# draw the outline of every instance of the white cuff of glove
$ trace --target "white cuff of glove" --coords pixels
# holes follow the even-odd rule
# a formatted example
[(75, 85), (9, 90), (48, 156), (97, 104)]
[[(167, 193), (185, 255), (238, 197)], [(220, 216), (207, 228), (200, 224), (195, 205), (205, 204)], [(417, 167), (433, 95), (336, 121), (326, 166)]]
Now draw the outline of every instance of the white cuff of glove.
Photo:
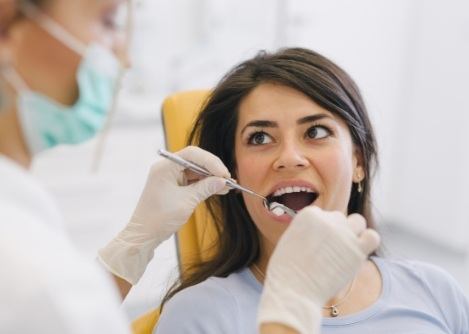
[(188, 185), (183, 167), (166, 160), (159, 160), (152, 166), (144, 189), (130, 221), (117, 237), (104, 248), (99, 251), (99, 260), (109, 271), (133, 284), (137, 283), (153, 256), (155, 248), (162, 242), (178, 231), (187, 221), (197, 205), (214, 194), (224, 194), (228, 192), (225, 178), (231, 177), (229, 172), (220, 159), (212, 154), (197, 147), (189, 146), (175, 154), (206, 169), (215, 176), (198, 179), (194, 177)]
[(126, 234), (125, 229), (105, 247), (98, 251), (98, 260), (108, 271), (134, 285), (138, 282), (146, 269), (148, 264), (154, 256), (155, 248), (159, 245), (161, 241), (157, 239), (153, 239), (143, 242), (134, 242), (128, 241), (128, 236), (122, 237), (122, 234)]

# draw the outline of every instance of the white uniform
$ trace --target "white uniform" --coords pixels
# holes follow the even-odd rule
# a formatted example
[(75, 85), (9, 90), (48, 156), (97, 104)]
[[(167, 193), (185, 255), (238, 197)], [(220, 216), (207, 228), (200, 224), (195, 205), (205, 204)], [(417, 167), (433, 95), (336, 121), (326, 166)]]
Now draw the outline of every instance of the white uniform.
[(119, 297), (110, 277), (101, 270), (96, 263), (88, 260), (75, 249), (61, 227), (61, 217), (52, 199), (28, 173), (13, 162), (0, 155), (0, 333), (16, 334), (33, 333), (61, 334), (66, 333), (76, 334), (91, 333), (130, 333), (130, 328), (119, 306)]

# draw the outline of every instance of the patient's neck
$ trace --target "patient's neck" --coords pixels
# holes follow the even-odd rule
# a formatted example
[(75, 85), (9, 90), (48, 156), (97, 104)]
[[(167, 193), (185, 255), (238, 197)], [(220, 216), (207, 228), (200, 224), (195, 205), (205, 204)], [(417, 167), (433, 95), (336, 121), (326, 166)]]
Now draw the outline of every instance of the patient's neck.
[[(256, 262), (255, 264), (257, 267), (263, 274), (265, 277), (265, 273), (267, 272), (267, 266), (269, 262), (271, 256), (275, 248), (274, 244), (261, 237), (260, 240), (260, 254), (259, 258)], [(262, 283), (264, 282), (264, 277), (263, 278), (262, 275), (256, 275), (255, 273), (256, 278)], [(257, 277), (257, 276), (261, 276), (261, 277)]]

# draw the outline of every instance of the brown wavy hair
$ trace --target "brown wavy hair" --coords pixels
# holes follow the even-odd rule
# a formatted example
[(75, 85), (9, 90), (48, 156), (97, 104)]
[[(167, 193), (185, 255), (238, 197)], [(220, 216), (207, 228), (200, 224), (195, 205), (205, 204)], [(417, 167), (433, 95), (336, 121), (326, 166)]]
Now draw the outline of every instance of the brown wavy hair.
[[(301, 48), (287, 48), (274, 53), (260, 52), (253, 58), (238, 65), (225, 75), (208, 98), (195, 122), (188, 144), (196, 145), (218, 156), (229, 169), (233, 177), (236, 177), (236, 158), (234, 154), (235, 132), (237, 126), (239, 106), (241, 102), (253, 89), (264, 83), (272, 83), (287, 86), (303, 93), (319, 105), (344, 120), (349, 128), (353, 142), (361, 154), (365, 178), (362, 183), (363, 191), (359, 193), (356, 184), (351, 185), (351, 194), (348, 206), (348, 213), (359, 213), (365, 217), (369, 228), (375, 227), (370, 200), (370, 188), (373, 171), (377, 163), (377, 147), (373, 131), (364, 102), (357, 86), (347, 73), (327, 58), (313, 51)], [(213, 196), (205, 202), (213, 220), (218, 237), (214, 255), (210, 260), (192, 265), (169, 290), (163, 299), (162, 306), (179, 291), (202, 282), (211, 276), (224, 277), (254, 263), (260, 255), (260, 244), (257, 229), (246, 208), (242, 196), (235, 191), (223, 196)]]

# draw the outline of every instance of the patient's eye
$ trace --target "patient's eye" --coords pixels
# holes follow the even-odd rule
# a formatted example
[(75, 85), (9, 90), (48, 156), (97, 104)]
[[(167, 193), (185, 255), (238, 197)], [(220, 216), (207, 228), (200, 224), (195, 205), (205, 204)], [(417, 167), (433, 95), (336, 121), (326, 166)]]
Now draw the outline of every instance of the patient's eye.
[(307, 130), (306, 135), (308, 138), (313, 139), (322, 139), (327, 137), (331, 135), (331, 132), (327, 127), (318, 125), (314, 125)]
[(266, 132), (262, 131), (258, 131), (251, 134), (248, 139), (248, 144), (253, 145), (261, 145), (268, 144), (272, 142), (272, 138)]

